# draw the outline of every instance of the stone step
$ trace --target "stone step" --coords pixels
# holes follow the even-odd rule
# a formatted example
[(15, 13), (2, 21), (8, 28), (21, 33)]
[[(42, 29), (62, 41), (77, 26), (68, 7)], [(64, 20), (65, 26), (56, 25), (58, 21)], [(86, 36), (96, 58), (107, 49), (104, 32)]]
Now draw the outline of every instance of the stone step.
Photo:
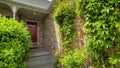
[(50, 53), (45, 51), (41, 51), (43, 52), (37, 52), (31, 53), (30, 58), (33, 57), (42, 56), (46, 55), (50, 55)]
[(27, 68), (54, 68), (54, 58), (48, 53), (50, 52), (41, 51), (43, 52), (38, 52), (32, 53), (27, 63)]

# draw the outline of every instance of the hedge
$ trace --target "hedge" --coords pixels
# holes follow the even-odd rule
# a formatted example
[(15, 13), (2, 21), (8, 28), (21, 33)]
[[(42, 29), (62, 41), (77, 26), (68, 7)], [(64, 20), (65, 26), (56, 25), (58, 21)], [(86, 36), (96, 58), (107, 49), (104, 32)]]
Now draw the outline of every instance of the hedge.
[(29, 56), (29, 48), (31, 45), (30, 37), (29, 33), (26, 28), (23, 24), (23, 22), (18, 22), (12, 19), (8, 19), (5, 17), (0, 16), (0, 68), (25, 68), (26, 64), (25, 66), (25, 63)]

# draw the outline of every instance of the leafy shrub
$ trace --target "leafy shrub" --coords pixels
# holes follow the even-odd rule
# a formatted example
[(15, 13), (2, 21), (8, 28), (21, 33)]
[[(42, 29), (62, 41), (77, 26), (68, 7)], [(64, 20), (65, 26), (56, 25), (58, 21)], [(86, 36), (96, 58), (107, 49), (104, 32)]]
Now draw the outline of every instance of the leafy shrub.
[(71, 45), (73, 40), (76, 38), (76, 29), (74, 24), (74, 20), (76, 16), (76, 14), (72, 5), (71, 4), (61, 3), (56, 9), (54, 14), (54, 18), (57, 22), (60, 27), (60, 30), (59, 31), (62, 39), (62, 43), (63, 47), (67, 49), (70, 49), (74, 46)]
[(0, 15), (0, 68), (25, 68), (25, 62), (28, 58), (29, 54), (29, 48), (31, 44), (30, 37), (30, 36), (27, 30), (23, 24), (23, 22), (18, 22), (12, 19), (8, 19), (4, 17), (1, 17)]
[(77, 0), (77, 5), (79, 10), (78, 10), (80, 14), (80, 16), (85, 18), (85, 22), (86, 21), (84, 25), (85, 27), (85, 31), (87, 35), (88, 39), (86, 44), (89, 48), (89, 52), (88, 50), (90, 60), (91, 60), (90, 64), (93, 68), (120, 68), (120, 66), (118, 67), (117, 66), (120, 62), (120, 52), (119, 54), (120, 50), (120, 0)]
[(83, 50), (79, 50), (69, 51), (69, 53), (68, 53), (60, 60), (62, 64), (64, 67), (65, 68), (81, 68), (85, 66), (86, 62), (86, 50), (85, 49)]
[[(65, 65), (62, 67), (67, 68), (74, 68), (72, 67), (68, 67), (69, 65), (72, 66), (70, 65), (74, 63), (71, 63), (73, 59), (74, 62), (76, 59), (77, 58), (72, 59), (72, 58), (67, 58), (68, 55), (70, 57), (71, 55), (71, 53), (69, 51), (75, 50), (73, 49), (77, 47), (76, 43), (74, 43), (72, 42), (76, 39), (77, 35), (76, 28), (74, 24), (74, 20), (76, 16), (76, 14), (73, 7), (71, 3), (68, 3), (64, 2), (66, 3), (60, 2), (60, 3), (56, 9), (54, 15), (54, 19), (55, 19), (57, 23), (60, 27), (59, 31), (61, 39), (61, 47), (63, 47), (62, 52), (61, 50), (59, 54), (61, 55), (58, 55), (58, 61), (56, 61), (55, 66), (57, 68), (61, 68), (61, 65)], [(71, 62), (68, 61), (71, 60)], [(66, 59), (65, 61), (63, 60)], [(73, 57), (73, 55), (71, 56)], [(70, 54), (67, 54), (68, 53)]]
[(63, 23), (66, 22), (69, 24), (69, 23), (73, 23), (74, 18), (75, 20), (76, 14), (73, 7), (72, 8), (71, 4), (62, 3), (56, 8), (53, 18), (54, 16), (54, 18), (60, 26), (63, 26)]

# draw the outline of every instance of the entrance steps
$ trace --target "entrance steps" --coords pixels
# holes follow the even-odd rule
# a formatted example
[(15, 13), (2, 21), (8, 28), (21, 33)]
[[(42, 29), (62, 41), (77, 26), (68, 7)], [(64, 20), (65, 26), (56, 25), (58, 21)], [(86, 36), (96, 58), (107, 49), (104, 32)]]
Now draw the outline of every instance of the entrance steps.
[(54, 60), (53, 56), (51, 56), (49, 52), (43, 51), (38, 51), (40, 50), (36, 51), (38, 50), (33, 51), (35, 50), (31, 51), (31, 55), (27, 63), (27, 68), (54, 68)]

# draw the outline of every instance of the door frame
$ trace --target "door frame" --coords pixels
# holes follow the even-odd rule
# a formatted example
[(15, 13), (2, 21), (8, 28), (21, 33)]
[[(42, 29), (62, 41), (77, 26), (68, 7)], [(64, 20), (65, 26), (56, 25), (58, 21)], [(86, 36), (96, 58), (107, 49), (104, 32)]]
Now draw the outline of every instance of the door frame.
[(31, 47), (35, 48), (33, 47), (39, 47), (39, 23), (40, 21), (27, 20), (25, 20), (25, 26), (27, 22), (33, 22), (37, 23), (37, 44), (36, 42), (37, 45)]

